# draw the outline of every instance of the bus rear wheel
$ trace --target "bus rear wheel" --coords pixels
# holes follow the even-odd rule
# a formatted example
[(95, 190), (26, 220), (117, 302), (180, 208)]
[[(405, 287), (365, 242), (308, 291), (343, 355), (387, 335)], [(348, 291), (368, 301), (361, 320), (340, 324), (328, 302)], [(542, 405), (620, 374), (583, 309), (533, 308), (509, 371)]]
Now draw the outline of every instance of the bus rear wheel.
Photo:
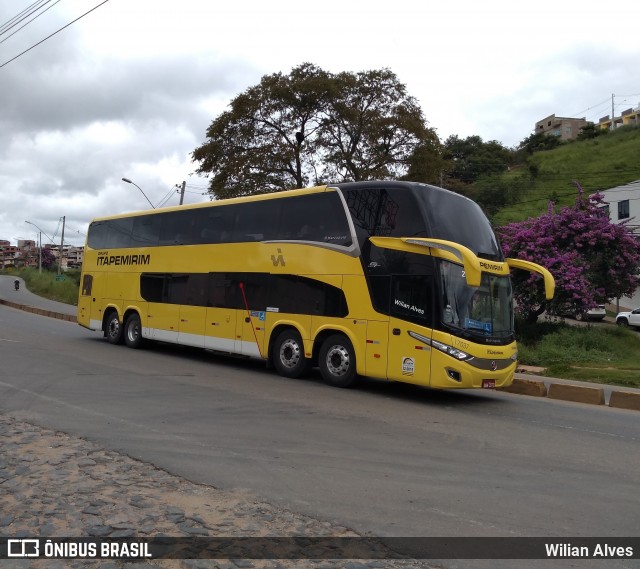
[(124, 341), (127, 346), (135, 349), (141, 347), (143, 340), (141, 332), (141, 323), (139, 315), (136, 313), (132, 313), (127, 318), (124, 329)]
[(323, 343), (320, 349), (319, 356), (319, 367), (324, 380), (331, 386), (344, 388), (352, 385), (356, 379), (356, 361), (354, 348), (350, 340), (344, 334), (335, 334), (328, 337)]
[(122, 343), (123, 337), (123, 333), (122, 326), (119, 320), (117, 312), (115, 310), (111, 310), (106, 320), (105, 330), (105, 334), (107, 339), (109, 343), (116, 345)]
[(299, 333), (292, 327), (281, 332), (277, 337), (273, 346), (272, 355), (273, 364), (279, 374), (285, 377), (292, 378), (299, 378), (309, 370), (309, 361), (305, 358), (303, 341)]

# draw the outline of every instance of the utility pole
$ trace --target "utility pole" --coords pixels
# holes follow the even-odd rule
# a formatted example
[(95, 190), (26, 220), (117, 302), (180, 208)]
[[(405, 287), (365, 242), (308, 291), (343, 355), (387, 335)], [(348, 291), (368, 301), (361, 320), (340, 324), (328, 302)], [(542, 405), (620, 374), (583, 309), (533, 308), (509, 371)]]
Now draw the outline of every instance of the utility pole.
[(40, 230), (39, 235), (39, 245), (38, 249), (39, 253), (39, 274), (41, 274), (42, 270), (42, 241), (41, 237), (42, 233)]
[(613, 130), (615, 125), (614, 120), (614, 100), (615, 94), (612, 93), (611, 101), (611, 130)]
[(183, 205), (184, 195), (185, 193), (186, 181), (183, 181), (181, 187), (180, 200), (179, 205)]
[(58, 275), (62, 274), (61, 273), (62, 268), (63, 252), (64, 235), (65, 225), (65, 216), (63, 216), (62, 219), (62, 232), (60, 248), (59, 256), (58, 271)]

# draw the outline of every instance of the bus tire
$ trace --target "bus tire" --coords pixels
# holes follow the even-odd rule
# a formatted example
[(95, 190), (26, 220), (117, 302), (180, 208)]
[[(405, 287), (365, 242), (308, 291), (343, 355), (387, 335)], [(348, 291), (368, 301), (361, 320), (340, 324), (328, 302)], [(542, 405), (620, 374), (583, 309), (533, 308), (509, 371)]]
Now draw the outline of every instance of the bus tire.
[(272, 358), (273, 364), (279, 374), (285, 377), (292, 378), (299, 378), (309, 370), (309, 360), (305, 358), (303, 341), (298, 331), (293, 328), (289, 328), (279, 333), (274, 343), (272, 353)]
[(141, 321), (138, 314), (134, 312), (127, 317), (124, 329), (124, 339), (125, 343), (128, 347), (136, 349), (142, 347), (143, 339), (141, 331)]
[(328, 337), (323, 343), (320, 349), (318, 362), (321, 373), (325, 382), (331, 386), (345, 388), (351, 386), (357, 378), (355, 352), (351, 342), (344, 334), (335, 334)]
[(121, 344), (123, 340), (123, 328), (118, 317), (117, 311), (111, 310), (106, 318), (105, 325), (105, 335), (109, 343), (116, 345)]

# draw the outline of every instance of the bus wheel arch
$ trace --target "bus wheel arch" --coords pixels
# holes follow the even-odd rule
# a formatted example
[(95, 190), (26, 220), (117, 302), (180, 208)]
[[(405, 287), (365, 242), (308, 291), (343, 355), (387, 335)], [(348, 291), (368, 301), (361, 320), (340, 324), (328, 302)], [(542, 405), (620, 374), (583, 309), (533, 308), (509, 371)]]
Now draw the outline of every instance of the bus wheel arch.
[(115, 345), (122, 344), (123, 342), (123, 325), (119, 318), (118, 311), (112, 307), (105, 310), (103, 321), (103, 330), (108, 342)]
[(349, 387), (357, 380), (357, 366), (356, 355), (353, 343), (346, 333), (335, 331), (331, 331), (332, 333), (323, 334), (316, 342), (317, 350), (317, 360), (319, 368), (325, 382), (331, 386), (344, 388)]
[(269, 349), (269, 360), (280, 375), (290, 378), (299, 378), (308, 372), (311, 366), (311, 361), (305, 357), (304, 343), (301, 334), (294, 326), (288, 325), (277, 326), (272, 333)]

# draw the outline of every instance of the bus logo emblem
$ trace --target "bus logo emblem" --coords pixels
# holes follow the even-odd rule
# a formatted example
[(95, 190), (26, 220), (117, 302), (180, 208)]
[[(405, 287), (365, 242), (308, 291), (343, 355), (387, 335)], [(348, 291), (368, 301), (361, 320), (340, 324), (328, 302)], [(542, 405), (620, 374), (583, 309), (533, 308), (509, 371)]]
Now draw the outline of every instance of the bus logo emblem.
[(280, 265), (284, 267), (286, 264), (280, 248), (277, 249), (278, 257), (274, 256), (276, 255), (271, 255), (271, 259), (274, 266), (276, 266)]

